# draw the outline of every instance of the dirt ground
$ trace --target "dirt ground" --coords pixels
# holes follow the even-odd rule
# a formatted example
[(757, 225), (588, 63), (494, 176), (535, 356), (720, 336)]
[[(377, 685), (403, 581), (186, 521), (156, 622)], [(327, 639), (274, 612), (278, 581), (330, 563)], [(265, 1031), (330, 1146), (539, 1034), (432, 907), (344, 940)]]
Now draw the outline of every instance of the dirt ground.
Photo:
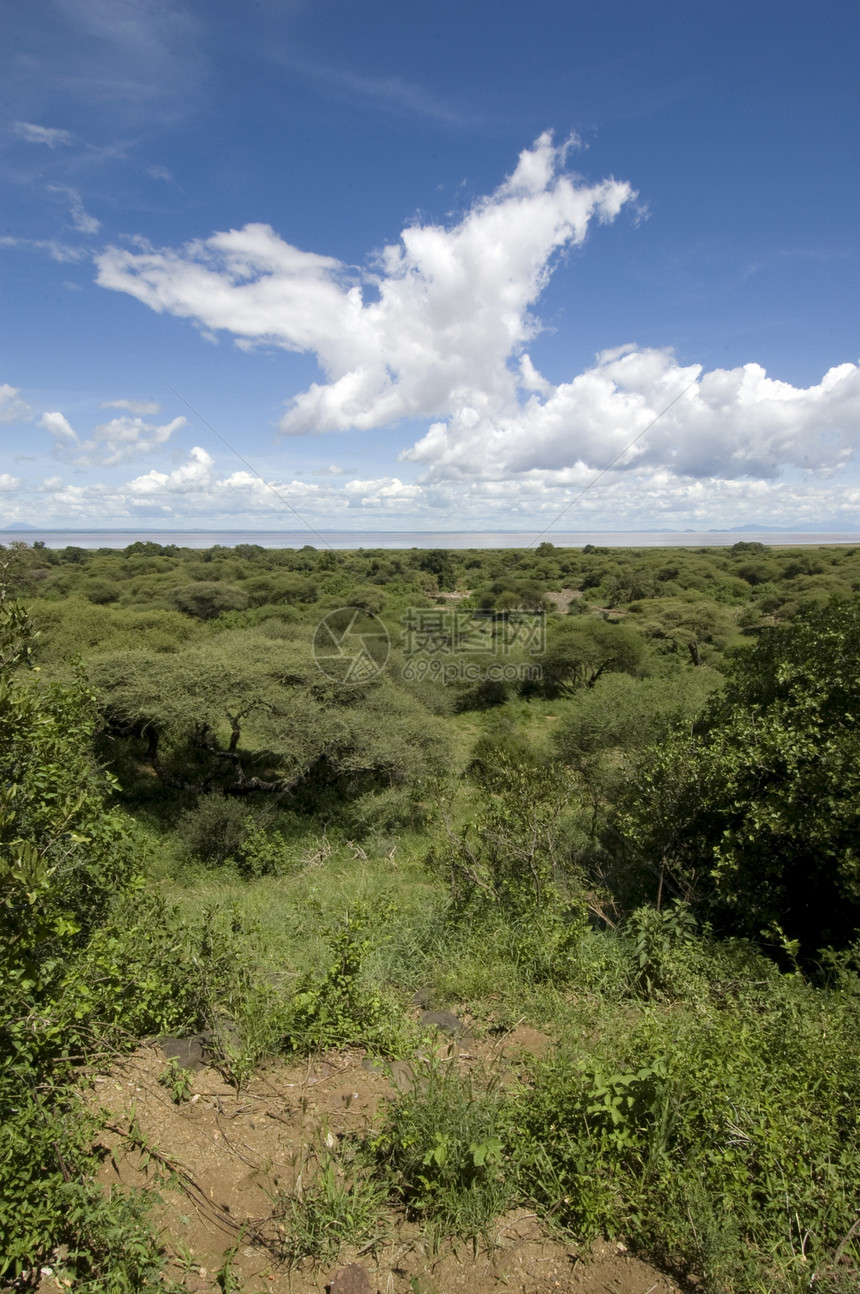
[[(105, 1190), (148, 1186), (161, 1198), (160, 1221), (170, 1260), (167, 1274), (193, 1294), (243, 1290), (248, 1294), (309, 1294), (331, 1289), (332, 1294), (486, 1294), (503, 1290), (512, 1294), (575, 1291), (584, 1294), (667, 1294), (680, 1288), (669, 1277), (628, 1253), (624, 1242), (604, 1243), (585, 1253), (550, 1236), (535, 1216), (522, 1209), (497, 1220), (485, 1244), (445, 1242), (435, 1248), (417, 1226), (391, 1211), (375, 1242), (363, 1251), (346, 1250), (324, 1264), (306, 1259), (291, 1269), (277, 1256), (284, 1228), (277, 1218), (276, 1200), (300, 1187), (300, 1174), (312, 1174), (318, 1152), (339, 1146), (345, 1134), (366, 1128), (382, 1102), (412, 1078), (405, 1062), (382, 1070), (359, 1050), (341, 1051), (293, 1064), (279, 1064), (262, 1071), (239, 1093), (208, 1065), (192, 1075), (186, 1098), (176, 1104), (159, 1078), (165, 1074), (165, 1056), (155, 1043), (119, 1060), (109, 1072), (93, 1076), (88, 1101), (108, 1115), (101, 1180)], [(461, 1066), (499, 1064), (513, 1076), (525, 1053), (540, 1054), (550, 1043), (544, 1035), (523, 1025), (495, 1042), (444, 1038), (437, 1048), (442, 1059)], [(60, 1282), (46, 1273), (40, 1294), (55, 1294)]]

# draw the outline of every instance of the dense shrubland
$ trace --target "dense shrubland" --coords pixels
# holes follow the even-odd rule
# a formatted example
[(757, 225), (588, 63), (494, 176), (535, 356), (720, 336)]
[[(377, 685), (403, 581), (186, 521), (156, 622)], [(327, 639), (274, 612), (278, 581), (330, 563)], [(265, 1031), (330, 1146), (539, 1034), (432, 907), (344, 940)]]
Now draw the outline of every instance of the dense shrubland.
[[(81, 1118), (80, 1068), (161, 1031), (210, 1030), (225, 1071), (239, 1085), (264, 1057), (356, 1043), (386, 1056), (413, 1055), (417, 1039), (404, 1008), (417, 988), (441, 1005), (461, 1003), (496, 1030), (524, 1017), (556, 1038), (557, 1048), (515, 1089), (434, 1066), (394, 1102), (360, 1153), (375, 1208), (384, 1197), (441, 1230), (474, 1234), (511, 1203), (525, 1203), (578, 1239), (617, 1234), (714, 1292), (850, 1288), (856, 1283), (860, 1194), (860, 863), (858, 856), (860, 552), (852, 549), (562, 550), (544, 542), (533, 552), (183, 550), (140, 542), (121, 552), (17, 546), (3, 553), (7, 592), (0, 608), (0, 1175), (0, 1278), (18, 1276), (63, 1244), (80, 1289), (150, 1289), (159, 1273), (159, 1246), (146, 1227), (146, 1198), (101, 1196), (93, 1185), (95, 1123)], [(356, 686), (320, 670), (312, 645), (319, 621), (345, 604), (381, 618), (392, 644)], [(415, 670), (403, 626), (417, 610), (434, 629), (423, 654), (446, 668)], [(452, 617), (474, 612), (480, 636), (464, 645)], [(506, 642), (507, 676), (493, 677), (495, 632)], [(294, 1207), (290, 1227), (297, 1253), (309, 1222)], [(544, 644), (516, 631), (545, 615)]]

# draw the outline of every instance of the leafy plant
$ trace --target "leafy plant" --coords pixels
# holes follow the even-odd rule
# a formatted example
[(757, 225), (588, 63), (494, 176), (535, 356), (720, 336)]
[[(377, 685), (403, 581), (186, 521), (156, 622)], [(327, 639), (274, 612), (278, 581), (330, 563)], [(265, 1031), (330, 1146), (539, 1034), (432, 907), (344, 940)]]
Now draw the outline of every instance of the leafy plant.
[(325, 1148), (320, 1152), (316, 1166), (309, 1159), (305, 1169), (312, 1175), (307, 1183), (301, 1175), (294, 1192), (277, 1195), (273, 1214), (281, 1239), (278, 1245), (280, 1256), (292, 1267), (305, 1258), (321, 1259), (334, 1257), (347, 1245), (368, 1246), (381, 1239), (384, 1232), (383, 1207), (388, 1192), (385, 1183), (376, 1180), (349, 1146), (336, 1153)]
[(284, 1034), (284, 1045), (288, 1050), (303, 1051), (360, 1043), (378, 1048), (392, 1041), (397, 1032), (391, 1006), (380, 993), (367, 987), (363, 981), (362, 964), (371, 947), (371, 939), (364, 933), (365, 915), (359, 906), (348, 914), (340, 926), (331, 928), (326, 933), (331, 955), (329, 967), (321, 980), (311, 973), (301, 979), (289, 1007)]
[(437, 1228), (438, 1234), (477, 1235), (511, 1202), (513, 1191), (506, 1165), (507, 1149), (503, 1133), (502, 1094), (496, 1077), (461, 1075), (453, 1065), (434, 1059), (416, 1063), (412, 1087), (397, 1096), (388, 1107), (373, 1145), (377, 1160), (396, 1193), (410, 1211)]
[(191, 1073), (180, 1065), (176, 1058), (171, 1058), (163, 1071), (159, 1076), (159, 1083), (166, 1088), (170, 1097), (174, 1104), (181, 1104), (190, 1100), (193, 1087), (193, 1077)]

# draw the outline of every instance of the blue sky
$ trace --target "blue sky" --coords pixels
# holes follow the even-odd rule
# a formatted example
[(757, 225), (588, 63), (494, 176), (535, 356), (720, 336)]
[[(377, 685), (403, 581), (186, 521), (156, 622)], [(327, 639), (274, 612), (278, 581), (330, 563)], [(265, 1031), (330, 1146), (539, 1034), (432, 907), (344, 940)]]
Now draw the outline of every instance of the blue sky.
[(860, 210), (860, 15), (855, 2), (581, 3), (409, 3), (404, 0), (5, 0), (0, 249), (4, 297), (0, 378), (0, 522), (66, 527), (294, 529), (295, 517), (199, 418), (203, 418), (315, 526), (343, 529), (541, 529), (566, 508), (560, 528), (860, 527), (860, 368), (858, 214)]

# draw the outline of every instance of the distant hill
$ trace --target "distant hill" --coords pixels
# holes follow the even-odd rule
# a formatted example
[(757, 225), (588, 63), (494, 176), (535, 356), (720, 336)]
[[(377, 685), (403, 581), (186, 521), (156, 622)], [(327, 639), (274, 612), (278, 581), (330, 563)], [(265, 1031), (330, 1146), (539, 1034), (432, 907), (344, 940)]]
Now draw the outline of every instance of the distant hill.
[(40, 529), (40, 527), (33, 526), (28, 523), (16, 522), (2, 528), (4, 533), (13, 532), (34, 532)]

